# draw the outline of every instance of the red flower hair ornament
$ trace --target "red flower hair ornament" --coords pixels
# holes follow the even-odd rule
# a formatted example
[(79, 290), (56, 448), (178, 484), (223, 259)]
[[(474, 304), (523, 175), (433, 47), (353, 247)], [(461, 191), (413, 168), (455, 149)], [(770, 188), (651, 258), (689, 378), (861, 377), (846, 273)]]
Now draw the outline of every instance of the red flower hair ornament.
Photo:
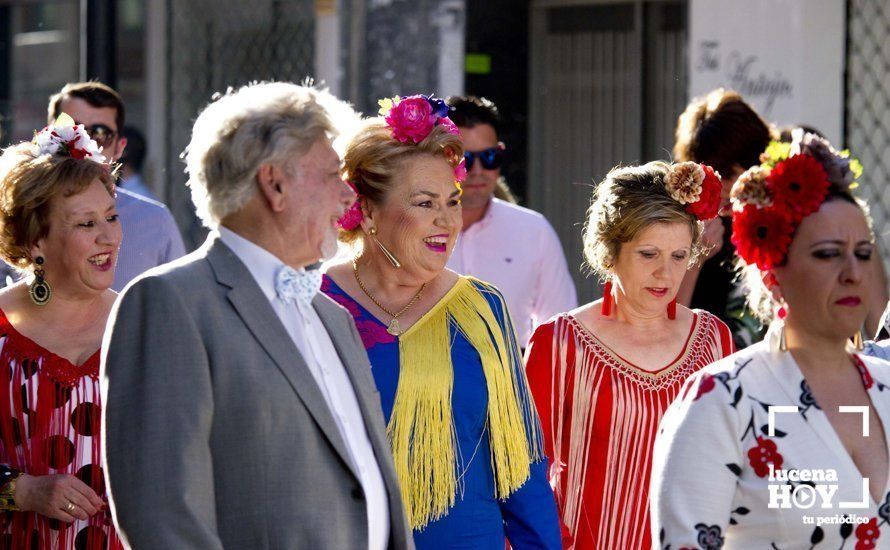
[(699, 220), (704, 221), (718, 216), (722, 186), (719, 174), (709, 166), (688, 161), (670, 165), (664, 180), (665, 187), (672, 198), (681, 204), (687, 205), (685, 211)]
[(736, 248), (739, 255), (749, 264), (756, 264), (758, 268), (765, 271), (782, 263), (790, 245), (795, 225), (785, 209), (771, 207), (767, 208), (760, 208), (754, 205), (745, 205), (741, 211), (733, 210), (733, 232), (730, 240)]
[(774, 201), (784, 208), (792, 217), (797, 224), (805, 217), (819, 209), (828, 192), (829, 184), (826, 172), (820, 163), (814, 158), (806, 154), (798, 154), (778, 163), (771, 171), (767, 177), (767, 184), (772, 193)]
[(796, 228), (805, 217), (817, 211), (828, 196), (830, 185), (825, 159), (818, 158), (794, 146), (772, 142), (762, 157), (764, 164), (751, 168), (738, 178), (731, 190), (733, 230), (731, 241), (737, 249), (738, 254), (748, 265), (755, 265), (764, 272), (784, 262)]

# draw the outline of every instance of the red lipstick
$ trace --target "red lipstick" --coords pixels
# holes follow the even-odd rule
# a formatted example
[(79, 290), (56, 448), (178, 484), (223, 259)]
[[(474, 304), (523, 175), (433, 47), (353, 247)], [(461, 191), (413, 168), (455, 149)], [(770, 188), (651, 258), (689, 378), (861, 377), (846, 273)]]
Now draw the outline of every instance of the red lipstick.
[(835, 304), (843, 306), (854, 307), (861, 305), (861, 299), (856, 296), (848, 296), (840, 299), (835, 302)]

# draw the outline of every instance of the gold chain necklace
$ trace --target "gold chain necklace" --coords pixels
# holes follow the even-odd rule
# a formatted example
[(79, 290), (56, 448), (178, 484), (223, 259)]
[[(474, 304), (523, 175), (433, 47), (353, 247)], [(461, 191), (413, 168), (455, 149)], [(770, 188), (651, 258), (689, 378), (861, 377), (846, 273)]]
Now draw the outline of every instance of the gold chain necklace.
[(366, 288), (358, 273), (357, 263), (354, 259), (353, 264), (353, 270), (354, 276), (360, 288), (369, 299), (379, 308), (393, 318), (387, 328), (387, 332), (394, 336), (400, 336), (402, 333), (398, 320), (398, 318), (416, 303), (421, 297), (428, 283), (423, 283), (420, 288), (407, 305), (397, 312), (394, 313), (380, 303)]

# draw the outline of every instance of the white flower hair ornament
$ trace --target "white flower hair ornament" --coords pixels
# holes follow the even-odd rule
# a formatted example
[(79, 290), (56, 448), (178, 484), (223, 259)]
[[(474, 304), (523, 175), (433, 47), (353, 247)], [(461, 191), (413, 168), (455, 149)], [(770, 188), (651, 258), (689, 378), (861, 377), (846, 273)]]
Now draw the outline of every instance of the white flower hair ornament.
[(56, 155), (69, 156), (76, 159), (88, 159), (101, 164), (106, 162), (106, 157), (102, 154), (102, 150), (86, 131), (83, 125), (77, 125), (69, 115), (62, 113), (53, 123), (35, 134), (33, 142), (37, 145), (39, 155)]

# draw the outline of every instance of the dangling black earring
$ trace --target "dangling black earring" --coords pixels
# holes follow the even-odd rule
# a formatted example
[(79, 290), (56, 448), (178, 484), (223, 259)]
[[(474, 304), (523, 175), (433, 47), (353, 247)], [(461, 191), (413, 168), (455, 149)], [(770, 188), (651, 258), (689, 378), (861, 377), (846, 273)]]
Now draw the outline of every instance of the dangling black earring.
[(42, 256), (37, 256), (35, 259), (36, 266), (34, 270), (34, 274), (35, 278), (30, 285), (29, 290), (29, 295), (32, 301), (37, 305), (42, 306), (47, 304), (51, 297), (52, 290), (50, 286), (44, 278), (45, 272), (42, 267), (44, 260)]

